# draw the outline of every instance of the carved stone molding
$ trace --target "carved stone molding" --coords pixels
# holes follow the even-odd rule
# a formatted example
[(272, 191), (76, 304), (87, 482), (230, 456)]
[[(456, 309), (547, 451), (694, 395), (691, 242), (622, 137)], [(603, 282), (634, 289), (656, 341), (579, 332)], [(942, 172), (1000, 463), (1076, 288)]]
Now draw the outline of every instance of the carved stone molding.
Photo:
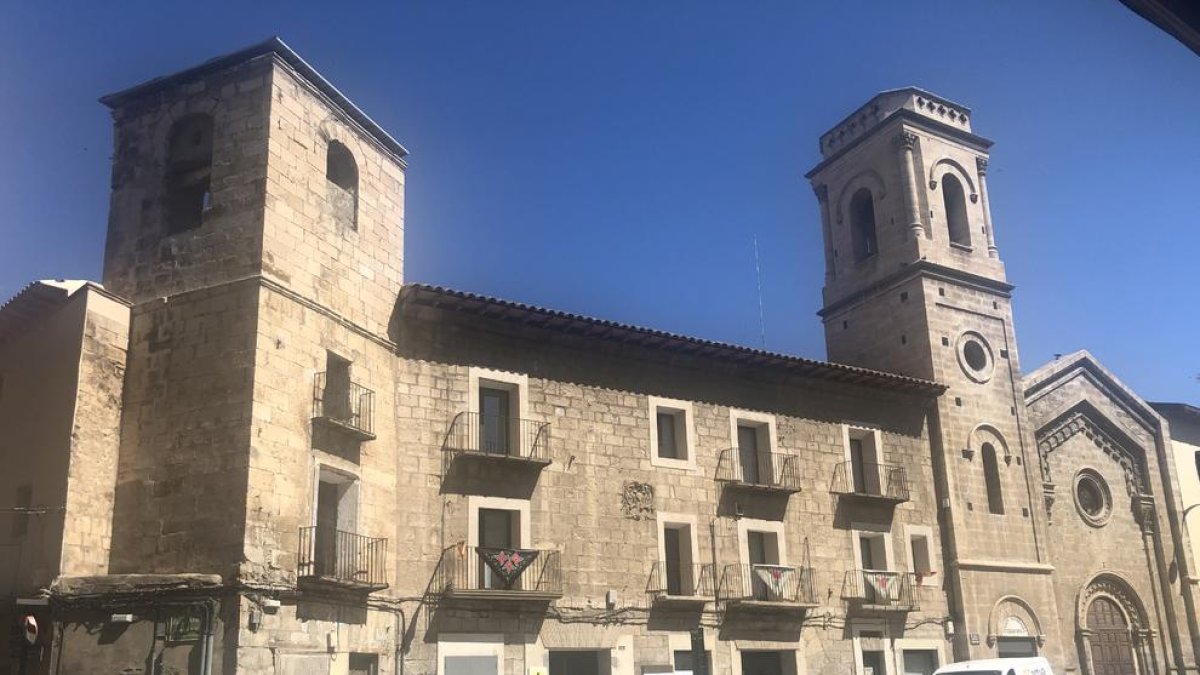
[(821, 183), (823, 184), (814, 185), (813, 188), (815, 194), (819, 201), (823, 203), (828, 201), (828, 185)]
[(898, 148), (909, 149), (914, 148), (918, 140), (918, 136), (911, 132), (903, 131), (892, 138), (893, 145)]
[(1078, 434), (1082, 433), (1107, 455), (1121, 466), (1126, 478), (1126, 486), (1129, 496), (1133, 497), (1147, 492), (1141, 466), (1136, 465), (1133, 455), (1121, 446), (1092, 421), (1084, 412), (1077, 411), (1065, 417), (1052, 427), (1038, 433), (1038, 446), (1043, 479), (1049, 483), (1052, 479), (1049, 462), (1049, 455), (1068, 440)]
[(1107, 596), (1121, 606), (1130, 621), (1130, 629), (1136, 633), (1148, 629), (1142, 603), (1124, 581), (1112, 575), (1104, 574), (1099, 576), (1090, 583), (1079, 596), (1077, 611), (1077, 624), (1080, 628), (1081, 634), (1088, 629), (1086, 618), (1088, 609), (1095, 598), (1099, 596)]
[(988, 167), (988, 159), (981, 157), (976, 157), (976, 162), (978, 173), (982, 175), (986, 175)]
[(1047, 518), (1048, 520), (1052, 522), (1052, 508), (1056, 500), (1056, 486), (1052, 483), (1047, 482), (1043, 484), (1043, 497)]

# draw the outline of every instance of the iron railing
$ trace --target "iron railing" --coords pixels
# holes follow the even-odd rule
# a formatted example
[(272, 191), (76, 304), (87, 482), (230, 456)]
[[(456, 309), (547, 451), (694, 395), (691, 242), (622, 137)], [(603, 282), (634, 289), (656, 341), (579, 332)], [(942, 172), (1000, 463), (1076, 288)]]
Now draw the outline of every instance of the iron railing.
[(890, 609), (900, 611), (912, 611), (920, 608), (918, 586), (913, 580), (914, 575), (906, 572), (871, 570), (848, 570), (845, 575), (842, 592), (843, 599), (856, 602), (862, 606), (877, 609)]
[(721, 574), (720, 595), (723, 601), (752, 601), (812, 605), (817, 605), (812, 569), (808, 567), (744, 564), (727, 564)]
[(487, 415), (474, 412), (459, 412), (452, 421), (444, 444), (447, 450), (490, 457), (519, 459), (542, 463), (550, 463), (550, 424), (538, 421)]
[(558, 597), (563, 593), (560, 552), (556, 550), (542, 550), (512, 549), (505, 552), (528, 558), (533, 553), (532, 559), (516, 577), (508, 581), (491, 569), (484, 560), (483, 553), (501, 550), (462, 545), (454, 545), (443, 550), (435, 575), (433, 588), (435, 592), (447, 595), (486, 597), (490, 595), (511, 597), (515, 596)]
[(688, 564), (660, 561), (653, 564), (646, 592), (653, 598), (683, 598), (706, 599), (715, 597), (715, 589), (713, 564)]
[(800, 490), (800, 477), (799, 462), (797, 456), (781, 453), (730, 448), (721, 451), (715, 480), (737, 485), (762, 489), (795, 492)]
[(299, 536), (298, 577), (302, 580), (316, 580), (328, 584), (375, 590), (387, 588), (386, 569), (387, 539), (367, 537), (353, 533), (318, 526), (300, 527)]
[(898, 502), (907, 502), (910, 498), (909, 485), (905, 468), (900, 466), (854, 461), (841, 463), (836, 466), (830, 492), (838, 494), (874, 498)]
[(313, 401), (313, 418), (351, 432), (366, 439), (374, 439), (373, 422), (374, 391), (354, 382), (329, 383), (325, 372), (316, 373)]

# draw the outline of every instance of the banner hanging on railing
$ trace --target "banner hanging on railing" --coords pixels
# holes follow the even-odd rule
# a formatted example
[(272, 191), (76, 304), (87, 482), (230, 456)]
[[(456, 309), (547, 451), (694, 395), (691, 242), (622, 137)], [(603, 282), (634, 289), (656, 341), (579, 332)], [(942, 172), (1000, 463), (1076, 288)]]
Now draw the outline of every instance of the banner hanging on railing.
[(511, 586), (538, 556), (539, 551), (535, 550), (491, 548), (478, 547), (477, 551), (486, 565), (503, 580), (506, 586)]
[(796, 568), (776, 565), (754, 564), (753, 568), (756, 575), (766, 586), (773, 595), (773, 599), (782, 599), (787, 595), (787, 590), (793, 583), (793, 578), (797, 572)]
[(896, 583), (897, 577), (895, 573), (887, 572), (883, 572), (865, 571), (863, 574), (866, 581), (874, 590), (878, 599), (885, 600), (890, 600), (892, 597), (892, 591)]

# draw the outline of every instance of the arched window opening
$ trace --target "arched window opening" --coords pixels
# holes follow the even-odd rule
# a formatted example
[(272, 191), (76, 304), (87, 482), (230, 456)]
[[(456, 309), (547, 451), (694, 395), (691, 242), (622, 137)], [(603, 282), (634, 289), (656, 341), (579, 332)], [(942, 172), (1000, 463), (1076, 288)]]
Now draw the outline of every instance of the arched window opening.
[(202, 223), (204, 214), (211, 208), (211, 178), (213, 143), (213, 119), (207, 114), (191, 114), (179, 119), (173, 124), (169, 137), (165, 181), (166, 226), (169, 233), (174, 234), (199, 227)]
[(995, 447), (990, 443), (983, 443), (981, 451), (989, 512), (993, 514), (1004, 514), (1004, 509), (1001, 482)]
[(357, 205), (359, 174), (354, 156), (346, 146), (337, 141), (331, 141), (328, 146), (326, 171), (328, 200), (336, 223), (357, 230)]
[(861, 188), (853, 195), (850, 204), (850, 216), (852, 243), (855, 261), (862, 261), (876, 254), (878, 248), (874, 206), (871, 192), (865, 188)]
[(950, 242), (964, 246), (970, 246), (971, 242), (970, 231), (970, 225), (968, 220), (965, 195), (961, 182), (952, 174), (943, 175), (941, 186), (948, 225)]

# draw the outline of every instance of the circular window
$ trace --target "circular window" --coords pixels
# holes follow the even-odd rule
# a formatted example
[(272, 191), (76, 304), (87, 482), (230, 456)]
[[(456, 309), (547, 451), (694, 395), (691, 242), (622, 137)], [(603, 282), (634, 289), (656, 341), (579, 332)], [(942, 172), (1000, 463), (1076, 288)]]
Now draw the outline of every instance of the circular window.
[(1082, 518), (1090, 524), (1097, 527), (1105, 525), (1111, 516), (1112, 512), (1112, 500), (1108, 485), (1098, 473), (1090, 469), (1084, 469), (1079, 472), (1075, 479), (1074, 492), (1076, 506)]
[(991, 377), (994, 369), (994, 362), (991, 349), (989, 345), (982, 335), (974, 332), (966, 332), (958, 339), (958, 360), (963, 371), (973, 380), (980, 383), (988, 381)]

